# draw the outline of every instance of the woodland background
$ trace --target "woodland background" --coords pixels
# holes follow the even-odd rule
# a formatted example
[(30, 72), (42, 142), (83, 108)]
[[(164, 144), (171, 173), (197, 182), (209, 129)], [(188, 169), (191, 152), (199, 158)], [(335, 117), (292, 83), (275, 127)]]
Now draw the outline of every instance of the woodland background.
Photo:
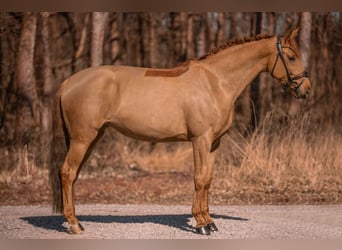
[[(52, 127), (52, 107), (55, 92), (63, 80), (78, 71), (87, 67), (105, 64), (169, 68), (189, 59), (199, 57), (229, 39), (267, 33), (272, 35), (283, 34), (291, 27), (300, 27), (298, 43), (313, 85), (311, 97), (304, 101), (298, 101), (291, 96), (282, 94), (280, 83), (270, 77), (267, 72), (258, 76), (237, 101), (235, 118), (232, 129), (225, 137), (217, 164), (217, 175), (225, 178), (216, 191), (222, 193), (229, 189), (230, 198), (251, 186), (251, 194), (257, 190), (264, 193), (285, 195), (292, 188), (304, 194), (318, 195), (316, 201), (340, 202), (342, 185), (342, 88), (341, 73), (342, 21), (341, 12), (322, 13), (300, 12), (283, 13), (265, 12), (237, 12), (231, 13), (217, 12), (195, 13), (172, 12), (154, 13), (120, 13), (98, 12), (87, 13), (27, 12), (1, 12), (0, 23), (0, 80), (0, 182), (10, 186), (13, 181), (20, 177), (28, 182), (38, 173), (46, 180), (50, 159), (49, 152)], [(110, 130), (96, 148), (86, 167), (88, 176), (97, 175), (114, 176), (116, 172), (138, 171), (146, 173), (177, 172), (191, 174), (192, 159), (190, 145), (175, 143), (160, 145), (128, 139)], [(291, 192), (286, 196), (294, 196)]]

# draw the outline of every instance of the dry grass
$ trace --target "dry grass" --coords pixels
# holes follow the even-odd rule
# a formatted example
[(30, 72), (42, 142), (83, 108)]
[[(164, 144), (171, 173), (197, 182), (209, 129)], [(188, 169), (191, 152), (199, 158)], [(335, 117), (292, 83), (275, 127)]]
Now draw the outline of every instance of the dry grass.
[(28, 145), (25, 145), (21, 147), (4, 147), (0, 148), (0, 160), (1, 164), (0, 173), (0, 183), (6, 183), (8, 184), (18, 182), (29, 182), (34, 178), (38, 176), (43, 179), (48, 175), (48, 170), (42, 167), (38, 167), (37, 161), (37, 155), (30, 151)]
[(111, 129), (108, 129), (102, 139), (98, 142), (93, 151), (92, 155), (81, 171), (80, 178), (86, 178), (90, 176), (100, 176), (104, 174), (107, 175), (115, 176), (119, 173), (130, 171), (139, 171), (148, 174), (173, 173), (179, 172), (188, 173), (192, 172), (193, 159), (192, 158), (192, 148), (190, 142), (172, 143), (164, 143), (154, 144), (147, 142), (138, 141), (128, 138), (117, 132)]
[[(236, 128), (223, 137), (216, 162), (213, 181), (211, 189), (211, 203), (218, 204), (281, 204), (304, 203), (317, 204), (342, 202), (342, 134), (337, 127), (323, 128), (311, 121), (310, 113), (295, 119), (279, 122), (270, 112), (254, 133), (239, 132)], [(115, 183), (111, 184), (109, 177), (124, 182), (137, 182), (149, 181), (148, 185), (136, 183), (134, 192), (138, 192), (142, 195), (140, 187), (150, 186), (150, 190), (144, 191), (151, 201), (157, 201), (153, 195), (162, 197), (171, 201), (176, 197), (179, 203), (182, 196), (188, 203), (192, 193), (191, 182), (193, 171), (192, 149), (190, 143), (151, 144), (146, 142), (139, 142), (129, 139), (114, 131), (108, 130), (103, 139), (99, 141), (92, 155), (82, 170), (80, 176), (81, 181), (91, 180), (100, 183), (106, 178), (106, 187), (118, 199), (130, 192), (130, 184), (124, 185), (126, 189), (120, 194), (116, 194)], [(24, 183), (28, 185), (47, 185), (47, 170), (36, 165), (36, 154), (30, 153), (27, 147), (21, 149), (1, 150), (2, 164), (16, 164), (17, 168), (3, 167), (0, 176), (0, 184), (6, 183), (5, 187), (10, 187)], [(177, 179), (177, 184), (190, 190), (178, 190), (171, 181), (161, 181), (162, 179), (175, 178), (178, 174), (184, 177)], [(132, 195), (132, 202), (136, 201), (137, 196)], [(85, 189), (84, 196), (90, 195)], [(95, 192), (100, 196), (104, 192)], [(96, 183), (92, 188), (96, 190)]]
[(235, 131), (224, 137), (216, 174), (219, 179), (219, 189), (231, 193), (230, 197), (236, 195), (245, 196), (244, 199), (253, 203), (263, 203), (267, 200), (272, 200), (276, 202), (290, 202), (317, 203), (326, 201), (333, 202), (340, 202), (342, 193), (342, 135), (334, 128), (324, 129), (317, 127), (311, 122), (310, 113), (286, 123), (275, 123), (273, 113), (269, 113), (257, 130), (247, 138)]

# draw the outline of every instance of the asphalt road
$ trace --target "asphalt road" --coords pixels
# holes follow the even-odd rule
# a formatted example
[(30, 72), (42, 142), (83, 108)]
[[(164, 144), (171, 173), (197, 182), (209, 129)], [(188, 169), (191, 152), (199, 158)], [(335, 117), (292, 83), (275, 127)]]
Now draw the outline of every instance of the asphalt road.
[(0, 206), (0, 239), (78, 239), (82, 238), (93, 239), (202, 239), (208, 238), (213, 239), (342, 239), (342, 205), (314, 206), (211, 206), (211, 213), (219, 230), (208, 236), (199, 235), (194, 233), (195, 222), (190, 213), (191, 206), (138, 205), (77, 205), (76, 210), (81, 223), (86, 228), (82, 235), (67, 235), (66, 230), (66, 223), (62, 216), (52, 214), (50, 207), (42, 206)]

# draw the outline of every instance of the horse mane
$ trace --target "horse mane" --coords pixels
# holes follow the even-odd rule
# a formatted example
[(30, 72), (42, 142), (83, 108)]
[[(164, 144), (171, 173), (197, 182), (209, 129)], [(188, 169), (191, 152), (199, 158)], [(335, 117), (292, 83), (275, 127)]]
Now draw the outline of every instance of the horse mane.
[(229, 47), (250, 42), (257, 41), (264, 39), (267, 39), (273, 37), (273, 35), (264, 34), (260, 34), (253, 37), (237, 38), (230, 40), (219, 46), (212, 49), (206, 54), (197, 59), (200, 60), (201, 60), (205, 59), (210, 56), (216, 54), (221, 51)]
[(144, 76), (149, 77), (177, 77), (183, 74), (188, 71), (190, 66), (190, 62), (193, 61), (203, 60), (212, 55), (216, 54), (221, 51), (229, 47), (231, 47), (235, 45), (266, 39), (273, 37), (272, 35), (264, 34), (262, 35), (258, 35), (253, 37), (239, 38), (232, 40), (230, 40), (223, 44), (210, 50), (208, 53), (198, 58), (188, 60), (173, 68), (166, 69), (150, 68), (146, 69)]

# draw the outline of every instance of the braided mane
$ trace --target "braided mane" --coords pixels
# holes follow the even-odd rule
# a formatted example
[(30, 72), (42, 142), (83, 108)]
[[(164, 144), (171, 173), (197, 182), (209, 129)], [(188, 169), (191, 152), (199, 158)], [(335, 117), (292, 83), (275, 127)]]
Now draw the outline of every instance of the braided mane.
[(221, 51), (229, 47), (231, 47), (235, 45), (266, 39), (273, 37), (273, 36), (265, 34), (263, 35), (258, 35), (254, 37), (249, 37), (240, 39), (230, 40), (223, 44), (218, 47), (212, 49), (206, 54), (197, 59), (192, 59), (185, 62), (173, 68), (165, 69), (158, 69), (152, 68), (146, 69), (144, 76), (149, 77), (177, 77), (183, 74), (189, 70), (190, 65), (190, 61), (203, 60), (212, 55), (216, 54)]
[(267, 39), (273, 37), (273, 35), (264, 34), (260, 34), (253, 37), (239, 38), (233, 39), (235, 40), (230, 40), (223, 44), (210, 50), (208, 53), (198, 58), (198, 60), (202, 60), (205, 59), (210, 56), (216, 54), (221, 51), (229, 47), (231, 47), (235, 45), (241, 44), (249, 42), (258, 41), (258, 40)]

